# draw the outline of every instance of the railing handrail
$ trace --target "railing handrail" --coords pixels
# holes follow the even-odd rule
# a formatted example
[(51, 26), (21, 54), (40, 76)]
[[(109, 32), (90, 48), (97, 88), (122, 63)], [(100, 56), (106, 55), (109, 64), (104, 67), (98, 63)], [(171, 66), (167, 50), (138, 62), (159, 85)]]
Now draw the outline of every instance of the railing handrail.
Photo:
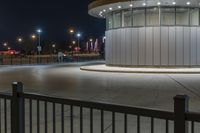
[(200, 113), (194, 112), (186, 112), (185, 115), (187, 121), (191, 121), (200, 122)]
[[(146, 117), (151, 117), (161, 119), (174, 120), (174, 114), (173, 112), (159, 109), (148, 108), (133, 106), (124, 105), (116, 104), (101, 102), (86, 101), (78, 99), (74, 99), (70, 98), (71, 99), (64, 98), (60, 98), (53, 96), (49, 96), (32, 93), (19, 93), (19, 96), (25, 98), (35, 100), (37, 100), (49, 102), (60, 104), (64, 104), (69, 105), (78, 106), (86, 108), (90, 108), (100, 110), (109, 111), (119, 113), (121, 113), (133, 115), (138, 115)], [(0, 93), (0, 98), (11, 99), (12, 97), (11, 93)]]
[[(113, 133), (115, 132), (116, 113), (124, 114), (124, 121), (125, 133), (127, 133), (127, 115), (132, 115), (137, 116), (137, 129), (139, 133), (140, 131), (141, 117), (146, 117), (151, 119), (151, 129), (152, 133), (153, 133), (154, 129), (154, 119), (161, 119), (166, 121), (166, 132), (168, 133), (169, 125), (169, 121), (174, 121), (174, 133), (187, 133), (188, 129), (188, 121), (191, 121), (191, 132), (194, 133), (194, 128), (195, 122), (200, 122), (200, 113), (193, 112), (189, 112), (189, 97), (186, 95), (178, 95), (174, 97), (174, 112), (145, 108), (114, 104), (97, 102), (79, 100), (75, 99), (67, 99), (48, 96), (28, 93), (23, 92), (23, 84), (20, 82), (14, 82), (13, 85), (12, 96), (10, 92), (5, 94), (0, 93), (0, 99), (4, 99), (4, 107), (7, 107), (6, 101), (10, 99), (11, 109), (11, 133), (24, 133), (25, 125), (25, 101), (29, 102), (30, 110), (30, 122), (32, 122), (32, 102), (36, 100), (37, 116), (37, 129), (39, 133), (40, 127), (40, 102), (44, 102), (44, 110), (45, 114), (47, 114), (47, 108), (49, 103), (52, 104), (53, 121), (53, 125), (54, 133), (56, 128), (55, 124), (56, 116), (56, 104), (60, 104), (62, 123), (62, 132), (64, 132), (64, 111), (65, 105), (70, 106), (70, 114), (71, 132), (73, 132), (73, 114), (74, 107), (78, 107), (80, 112), (80, 132), (83, 133), (83, 109), (90, 109), (90, 119), (91, 133), (93, 130), (93, 110), (99, 110), (100, 112), (101, 120), (100, 118), (101, 124), (101, 132), (105, 131), (104, 130), (104, 112), (112, 112), (112, 129)], [(5, 124), (7, 120), (7, 108), (4, 108), (5, 116)], [(45, 117), (45, 124), (47, 128), (47, 126), (47, 115)], [(46, 127), (44, 131), (48, 131)], [(32, 125), (30, 129), (32, 132)]]
[(53, 97), (42, 95), (27, 93), (19, 93), (19, 96), (24, 97), (22, 98), (33, 99), (43, 101), (44, 101), (61, 104), (65, 104), (69, 105), (78, 106), (86, 108), (91, 108), (101, 110), (114, 112), (121, 113), (129, 114), (134, 115), (138, 115), (148, 117), (152, 117), (161, 119), (174, 120), (174, 113), (169, 111), (159, 110), (148, 108), (146, 108), (130, 106), (115, 104), (105, 103), (101, 102), (97, 102), (87, 101), (75, 99), (68, 99)]
[(0, 98), (5, 99), (11, 99), (12, 97), (11, 93), (0, 93)]

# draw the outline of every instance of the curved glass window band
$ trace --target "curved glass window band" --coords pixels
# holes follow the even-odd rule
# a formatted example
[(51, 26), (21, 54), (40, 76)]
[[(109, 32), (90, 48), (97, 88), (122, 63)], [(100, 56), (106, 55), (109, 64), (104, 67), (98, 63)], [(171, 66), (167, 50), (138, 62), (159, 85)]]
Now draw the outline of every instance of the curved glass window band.
[(199, 8), (185, 7), (149, 7), (147, 8), (131, 9), (127, 9), (115, 12), (106, 16), (106, 24), (107, 30), (116, 28), (127, 27), (131, 27), (160, 26), (199, 26), (199, 19), (200, 14), (199, 12)]

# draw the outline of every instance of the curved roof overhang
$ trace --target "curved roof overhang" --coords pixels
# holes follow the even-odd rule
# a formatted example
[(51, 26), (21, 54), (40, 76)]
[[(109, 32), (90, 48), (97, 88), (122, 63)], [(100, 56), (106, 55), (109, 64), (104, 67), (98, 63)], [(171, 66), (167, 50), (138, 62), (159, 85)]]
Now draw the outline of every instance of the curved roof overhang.
[(196, 7), (200, 7), (200, 0), (96, 0), (89, 4), (88, 11), (89, 14), (95, 17), (102, 18), (104, 18), (106, 14), (110, 13), (110, 12), (124, 9), (137, 8), (145, 7), (160, 6), (183, 6)]

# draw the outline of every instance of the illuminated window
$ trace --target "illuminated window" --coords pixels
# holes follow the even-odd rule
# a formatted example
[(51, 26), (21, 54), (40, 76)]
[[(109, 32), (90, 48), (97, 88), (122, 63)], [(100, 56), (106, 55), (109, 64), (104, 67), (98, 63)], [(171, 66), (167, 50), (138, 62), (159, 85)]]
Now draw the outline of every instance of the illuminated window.
[(132, 10), (126, 10), (122, 12), (122, 27), (131, 27), (132, 25)]
[(134, 27), (145, 26), (145, 9), (135, 9), (137, 10), (133, 10), (133, 25)]
[(165, 26), (175, 25), (175, 8), (161, 8), (161, 25), (167, 25)]
[(106, 19), (106, 29), (112, 29), (113, 27), (113, 18), (112, 14), (111, 14), (107, 16)]
[(113, 28), (117, 28), (121, 27), (121, 12), (115, 12), (113, 15)]
[(159, 8), (155, 7), (153, 8), (146, 9), (146, 22), (147, 26), (158, 26), (159, 24)]
[(190, 25), (193, 26), (198, 26), (199, 24), (199, 9), (197, 8), (191, 8), (190, 11)]
[(176, 25), (181, 26), (188, 26), (189, 24), (189, 9), (187, 8), (176, 8)]

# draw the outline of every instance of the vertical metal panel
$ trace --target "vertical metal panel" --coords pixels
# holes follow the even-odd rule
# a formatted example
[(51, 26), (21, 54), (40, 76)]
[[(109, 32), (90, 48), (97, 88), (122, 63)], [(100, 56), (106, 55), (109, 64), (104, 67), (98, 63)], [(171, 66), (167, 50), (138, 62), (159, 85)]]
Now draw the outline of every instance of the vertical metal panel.
[(161, 65), (164, 66), (168, 65), (168, 50), (169, 46), (168, 48), (169, 33), (168, 27), (162, 27), (161, 30)]
[(109, 39), (109, 32), (107, 30), (105, 33), (106, 37), (105, 48), (105, 56), (106, 64), (108, 64), (108, 59), (109, 61), (108, 57), (109, 59), (109, 52), (108, 54), (109, 50), (108, 52)]
[(153, 65), (153, 28), (152, 27), (148, 27), (147, 29), (146, 27), (146, 65)]
[(131, 36), (132, 38), (132, 32), (131, 28), (127, 28), (126, 31), (125, 35), (126, 37), (126, 43), (125, 41), (126, 45), (126, 54), (125, 52), (126, 56), (126, 65), (129, 65), (129, 67), (132, 63), (132, 55), (131, 57), (132, 53), (132, 41)]
[(200, 28), (198, 26), (197, 31), (197, 65), (200, 65)]
[(112, 64), (116, 64), (117, 62), (117, 46), (116, 48), (117, 40), (117, 30), (115, 30), (117, 29), (113, 30), (112, 35)]
[(108, 64), (111, 64), (112, 62), (112, 48), (111, 50), (112, 46), (112, 31), (109, 31), (108, 34), (109, 38), (108, 39), (109, 44), (108, 45), (108, 52), (107, 50), (108, 54)]
[(175, 37), (176, 33), (175, 35), (176, 31), (174, 27), (169, 27), (169, 65), (171, 66), (175, 66), (176, 62), (176, 35)]
[(145, 40), (146, 37), (145, 30), (146, 32), (145, 28), (139, 28), (139, 65), (145, 65), (146, 50), (146, 46), (145, 44), (146, 38)]
[(121, 65), (125, 65), (126, 61), (126, 55), (125, 57), (126, 51), (126, 47), (125, 38), (126, 40), (125, 35), (125, 29), (122, 29), (121, 32)]
[(110, 53), (108, 54), (110, 54), (109, 57), (110, 58), (109, 63), (112, 64), (113, 62), (113, 48), (112, 50), (113, 46), (113, 30), (111, 30), (110, 33), (110, 38), (109, 43), (110, 41), (109, 50)]
[(160, 50), (161, 46), (160, 45), (160, 28), (159, 27), (155, 27), (154, 30), (154, 65), (158, 66), (159, 65), (161, 64), (160, 59), (161, 59), (160, 56), (161, 51)]
[(191, 27), (191, 65), (196, 65), (197, 63), (197, 31), (196, 27)]
[(190, 65), (190, 28), (188, 27), (184, 27), (184, 65)]
[(133, 28), (132, 31), (132, 65), (138, 65), (139, 60), (138, 62), (139, 52), (138, 50), (139, 48), (138, 42), (139, 43), (138, 37), (139, 39), (138, 32), (138, 28)]
[(116, 64), (119, 65), (120, 65), (121, 59), (121, 31), (119, 28), (117, 31), (117, 44), (116, 42), (117, 53), (116, 57), (117, 61)]
[(182, 67), (183, 63), (183, 58), (184, 56), (183, 55), (184, 51), (183, 48), (184, 50), (183, 46), (184, 48), (183, 41), (183, 27), (176, 27), (176, 65), (181, 65)]

